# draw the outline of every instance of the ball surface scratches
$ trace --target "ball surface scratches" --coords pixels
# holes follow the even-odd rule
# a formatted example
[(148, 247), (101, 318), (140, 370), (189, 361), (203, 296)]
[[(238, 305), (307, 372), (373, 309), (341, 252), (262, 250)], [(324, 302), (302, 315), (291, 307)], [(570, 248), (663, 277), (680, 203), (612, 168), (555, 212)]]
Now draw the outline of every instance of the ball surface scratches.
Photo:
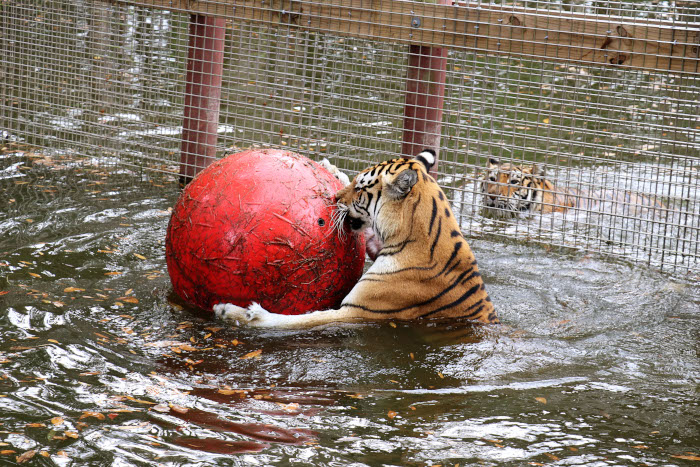
[(365, 249), (363, 238), (348, 232), (340, 237), (333, 229), (331, 219), (336, 192), (344, 186), (322, 166), (300, 155), (286, 151), (266, 149), (246, 151), (228, 156), (214, 163), (200, 173), (183, 191), (173, 210), (166, 236), (166, 259), (169, 273), (175, 292), (188, 303), (210, 311), (215, 304), (224, 302), (244, 306), (256, 301), (272, 313), (297, 314), (336, 307), (361, 276), (364, 263)]

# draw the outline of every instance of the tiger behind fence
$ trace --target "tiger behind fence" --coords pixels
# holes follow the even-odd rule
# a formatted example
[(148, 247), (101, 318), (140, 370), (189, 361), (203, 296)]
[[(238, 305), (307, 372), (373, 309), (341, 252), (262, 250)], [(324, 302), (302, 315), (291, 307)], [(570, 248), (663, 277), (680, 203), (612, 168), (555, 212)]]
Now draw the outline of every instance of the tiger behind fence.
[(485, 214), (495, 217), (514, 217), (521, 213), (537, 212), (546, 214), (556, 212), (564, 213), (573, 208), (591, 212), (604, 212), (632, 216), (653, 215), (669, 209), (658, 200), (626, 190), (622, 191), (609, 189), (596, 190), (591, 192), (567, 187), (558, 187), (548, 180), (543, 166), (538, 164), (521, 166), (502, 162), (490, 157), (482, 183)]
[(337, 193), (337, 234), (344, 234), (346, 223), (355, 235), (369, 229), (377, 248), (367, 250), (374, 262), (336, 310), (317, 311), (301, 315), (285, 315), (269, 313), (257, 304), (244, 308), (230, 304), (214, 305), (215, 314), (220, 318), (256, 327), (305, 328), (338, 322), (362, 322), (378, 320), (467, 319), (485, 323), (498, 323), (495, 309), (487, 292), (472, 251), (462, 234), (446, 197), (436, 181), (428, 173), (435, 161), (435, 152), (425, 149), (413, 159), (395, 159), (372, 166), (359, 173), (351, 183)]

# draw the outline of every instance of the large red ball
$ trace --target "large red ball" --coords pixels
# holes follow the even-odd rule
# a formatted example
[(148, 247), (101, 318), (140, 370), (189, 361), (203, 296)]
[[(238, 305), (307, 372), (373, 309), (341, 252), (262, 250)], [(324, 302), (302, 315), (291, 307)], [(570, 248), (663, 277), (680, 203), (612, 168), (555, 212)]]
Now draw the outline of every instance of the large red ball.
[(217, 303), (223, 302), (246, 306), (255, 301), (271, 312), (283, 314), (297, 314), (336, 307), (358, 280), (363, 270), (365, 251), (364, 238), (348, 232), (342, 241), (332, 227), (331, 216), (335, 194), (343, 184), (316, 162), (292, 152), (266, 149), (245, 151), (225, 157), (202, 171), (183, 191), (172, 213), (166, 236), (166, 257), (169, 275), (176, 293), (188, 303), (209, 310)]

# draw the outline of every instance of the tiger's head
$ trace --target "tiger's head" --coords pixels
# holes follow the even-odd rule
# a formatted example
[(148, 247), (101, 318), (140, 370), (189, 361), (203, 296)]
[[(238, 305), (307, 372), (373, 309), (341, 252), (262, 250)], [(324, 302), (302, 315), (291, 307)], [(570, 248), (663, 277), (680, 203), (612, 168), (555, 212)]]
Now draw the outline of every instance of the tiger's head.
[(521, 213), (533, 210), (542, 200), (544, 184), (546, 183), (544, 169), (541, 165), (519, 166), (508, 163), (502, 163), (497, 159), (489, 158), (487, 169), (482, 182), (482, 191), (484, 199), (484, 209), (486, 214), (496, 217), (514, 217)]
[(367, 231), (370, 237), (374, 235), (379, 245), (376, 250), (381, 249), (381, 245), (394, 236), (406, 222), (412, 220), (412, 211), (415, 207), (414, 203), (407, 203), (406, 200), (415, 196), (415, 187), (425, 183), (435, 183), (428, 173), (435, 162), (435, 151), (425, 150), (412, 159), (396, 159), (383, 162), (368, 168), (358, 174), (351, 183), (336, 194), (337, 204), (337, 216), (334, 222), (338, 228), (346, 221), (353, 232)]

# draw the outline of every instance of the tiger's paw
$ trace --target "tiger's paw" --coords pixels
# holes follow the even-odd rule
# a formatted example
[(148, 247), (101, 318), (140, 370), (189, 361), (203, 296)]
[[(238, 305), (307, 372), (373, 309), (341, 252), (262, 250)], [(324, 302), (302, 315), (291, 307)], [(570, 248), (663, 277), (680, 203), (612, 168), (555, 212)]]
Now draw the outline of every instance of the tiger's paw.
[(237, 326), (262, 327), (276, 327), (283, 324), (279, 321), (283, 321), (282, 315), (270, 313), (257, 303), (254, 302), (246, 308), (231, 304), (225, 303), (214, 305), (213, 309), (216, 317), (222, 320), (227, 321), (235, 322)]
[(216, 317), (217, 318), (224, 321), (230, 321), (238, 323), (238, 324), (247, 322), (246, 316), (248, 309), (233, 304), (227, 303), (220, 303), (213, 306), (213, 310)]
[(351, 184), (349, 177), (332, 164), (330, 162), (326, 157), (320, 163), (323, 167), (327, 169), (330, 173), (343, 183), (343, 186), (346, 187)]

